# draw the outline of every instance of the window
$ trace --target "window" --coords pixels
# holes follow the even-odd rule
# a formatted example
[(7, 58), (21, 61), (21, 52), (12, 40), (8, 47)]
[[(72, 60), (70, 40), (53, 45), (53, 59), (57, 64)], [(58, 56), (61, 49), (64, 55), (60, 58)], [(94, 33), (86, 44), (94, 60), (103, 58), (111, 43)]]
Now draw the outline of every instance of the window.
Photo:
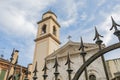
[(56, 28), (57, 27), (53, 26), (53, 33), (56, 37)]
[(96, 80), (96, 76), (94, 75), (90, 75), (89, 78), (89, 80)]
[(42, 32), (42, 34), (46, 33), (46, 25), (43, 25), (42, 30), (41, 34)]

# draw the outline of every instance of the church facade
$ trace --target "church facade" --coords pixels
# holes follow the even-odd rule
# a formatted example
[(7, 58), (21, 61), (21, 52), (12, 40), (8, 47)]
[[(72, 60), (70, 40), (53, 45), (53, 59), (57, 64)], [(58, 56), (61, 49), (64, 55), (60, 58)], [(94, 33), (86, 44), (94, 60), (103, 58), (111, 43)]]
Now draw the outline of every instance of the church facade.
[[(80, 54), (81, 51), (78, 50), (80, 46), (81, 43), (77, 42), (74, 42), (70, 40), (64, 45), (61, 48), (60, 45), (60, 41), (59, 36), (60, 38), (59, 30), (60, 32), (60, 26), (58, 22), (57, 21), (57, 17), (53, 12), (49, 11), (45, 13), (44, 13), (41, 20), (38, 23), (38, 30), (37, 35), (35, 41), (35, 49), (33, 63), (33, 70), (34, 70), (36, 62), (37, 62), (37, 67), (38, 71), (37, 75), (38, 79), (39, 80), (43, 79), (43, 74), (44, 74), (42, 70), (44, 66), (45, 61), (46, 59), (47, 66), (49, 70), (47, 70), (47, 76), (48, 74), (47, 80), (55, 80), (54, 74), (54, 70), (55, 71), (53, 67), (55, 63), (55, 59), (56, 55), (58, 58), (58, 62), (60, 66), (59, 68), (58, 66), (59, 76), (58, 80), (68, 80), (68, 75), (66, 69), (67, 71), (67, 66), (65, 66), (65, 64), (67, 60), (67, 55), (69, 52), (71, 60), (74, 63), (70, 65), (73, 71), (72, 74), (72, 78), (76, 72), (79, 68), (84, 62), (83, 63), (83, 58)], [(90, 80), (91, 76), (94, 77), (95, 80), (106, 80), (105, 72), (104, 69), (102, 59), (101, 57), (97, 59), (91, 64), (87, 67), (87, 76), (89, 80)], [(98, 51), (99, 49), (97, 45), (92, 43), (84, 43), (85, 47), (86, 46), (85, 50), (87, 53), (85, 57), (85, 61), (86, 60), (91, 57), (94, 53)], [(84, 73), (84, 71), (79, 80), (86, 80)], [(104, 45), (101, 47), (105, 47)]]

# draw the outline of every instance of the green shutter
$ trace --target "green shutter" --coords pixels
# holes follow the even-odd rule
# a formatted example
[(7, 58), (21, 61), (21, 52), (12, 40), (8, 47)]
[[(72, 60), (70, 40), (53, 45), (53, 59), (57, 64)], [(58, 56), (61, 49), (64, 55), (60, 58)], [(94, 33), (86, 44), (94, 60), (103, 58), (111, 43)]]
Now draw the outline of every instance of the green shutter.
[(0, 76), (0, 80), (4, 80), (5, 75), (6, 71), (7, 70), (1, 70)]

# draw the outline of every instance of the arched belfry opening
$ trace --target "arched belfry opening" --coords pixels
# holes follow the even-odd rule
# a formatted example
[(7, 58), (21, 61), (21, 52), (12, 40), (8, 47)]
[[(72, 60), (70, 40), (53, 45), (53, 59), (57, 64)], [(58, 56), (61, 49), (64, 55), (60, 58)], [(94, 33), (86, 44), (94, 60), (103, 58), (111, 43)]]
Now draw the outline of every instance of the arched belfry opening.
[(53, 26), (53, 33), (56, 37), (56, 33), (57, 31), (55, 26)]
[(96, 76), (93, 74), (89, 76), (89, 80), (96, 80)]
[(46, 25), (45, 23), (42, 27), (42, 33), (41, 31), (42, 34), (46, 33)]

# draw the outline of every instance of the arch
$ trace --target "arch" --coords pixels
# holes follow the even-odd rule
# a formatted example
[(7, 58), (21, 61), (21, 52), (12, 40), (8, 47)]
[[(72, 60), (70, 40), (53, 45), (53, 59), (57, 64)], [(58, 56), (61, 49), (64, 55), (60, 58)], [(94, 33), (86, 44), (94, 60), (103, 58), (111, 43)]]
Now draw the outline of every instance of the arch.
[(57, 31), (55, 26), (53, 26), (53, 33), (56, 37), (56, 33)]
[(80, 76), (86, 67), (88, 66), (95, 60), (102, 55), (110, 51), (114, 50), (118, 48), (120, 48), (120, 43), (115, 43), (117, 44), (114, 44), (105, 48), (100, 51), (99, 51), (89, 58), (78, 70), (73, 78), (73, 80), (78, 80)]
[(95, 75), (96, 79), (96, 80), (103, 79), (104, 75), (103, 77), (103, 73), (102, 75), (99, 69), (98, 71), (99, 68), (92, 67), (94, 68), (92, 69), (88, 69), (88, 79), (90, 75)]
[(89, 80), (96, 80), (96, 76), (94, 74), (90, 74), (92, 75), (89, 75)]
[(41, 32), (42, 34), (46, 33), (46, 25), (45, 23), (42, 27), (42, 31)]
[[(63, 80), (62, 76), (60, 74), (58, 77), (58, 80)], [(55, 80), (55, 76), (53, 76), (52, 80)]]

